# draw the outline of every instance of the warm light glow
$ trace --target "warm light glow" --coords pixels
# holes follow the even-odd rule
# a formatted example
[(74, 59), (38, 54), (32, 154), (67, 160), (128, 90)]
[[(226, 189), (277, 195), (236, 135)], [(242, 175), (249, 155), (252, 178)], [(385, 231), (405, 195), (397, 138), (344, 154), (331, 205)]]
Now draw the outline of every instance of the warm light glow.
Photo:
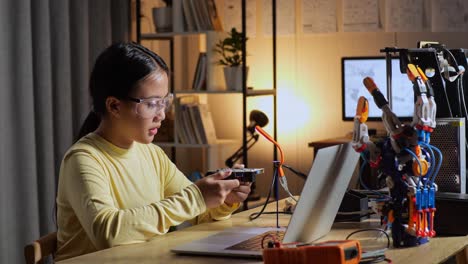
[(304, 96), (300, 96), (299, 94), (295, 93), (295, 89), (292, 87), (280, 87), (277, 94), (277, 98), (278, 124), (278, 133), (281, 137), (288, 138), (294, 135), (291, 134), (298, 132), (297, 130), (305, 128), (311, 121), (312, 112), (310, 105), (307, 104)]
[[(277, 99), (277, 127), (278, 135), (284, 138), (288, 138), (294, 136), (293, 133), (296, 133), (298, 129), (304, 129), (311, 121), (312, 111), (310, 105), (307, 104), (304, 98), (294, 93), (294, 89), (284, 87), (279, 89), (278, 88)], [(248, 103), (247, 115), (249, 115), (250, 111), (254, 109), (258, 109), (266, 114), (270, 120), (269, 124), (264, 129), (269, 133), (273, 133), (273, 127), (272, 125), (274, 116), (273, 113), (273, 102), (272, 97), (264, 96), (249, 98)]]

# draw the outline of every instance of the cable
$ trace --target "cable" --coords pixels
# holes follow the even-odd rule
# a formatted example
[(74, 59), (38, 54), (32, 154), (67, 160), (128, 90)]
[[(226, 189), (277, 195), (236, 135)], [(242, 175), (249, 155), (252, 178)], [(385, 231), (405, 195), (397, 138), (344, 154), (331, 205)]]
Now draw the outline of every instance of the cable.
[(287, 179), (286, 177), (282, 177), (278, 180), (280, 180), (280, 184), (281, 184), (284, 190), (289, 196), (292, 199), (297, 203), (298, 201), (292, 194), (289, 190), (288, 187)]
[(268, 140), (274, 144), (279, 151), (280, 153), (280, 160), (278, 164), (277, 163), (277, 168), (279, 176), (279, 181), (284, 190), (291, 198), (297, 202), (297, 200), (292, 194), (289, 190), (287, 180), (284, 172), (282, 167), (284, 163), (284, 155), (281, 147), (278, 142), (275, 141), (268, 133), (263, 130), (260, 126), (256, 125), (255, 128), (257, 132), (258, 132)]
[[(431, 153), (428, 153), (430, 157), (432, 163), (435, 165), (436, 161), (436, 158), (434, 153), (432, 149), (429, 144), (428, 144), (424, 142), (420, 142), (421, 145), (426, 147), (429, 151)], [(434, 166), (430, 166), (429, 169), (428, 173), (426, 174), (428, 179), (425, 183), (424, 186), (426, 187), (428, 184), (429, 180), (434, 173), (435, 171)]]
[[(433, 162), (434, 166), (431, 166), (430, 169), (431, 174), (428, 173), (428, 179), (425, 184), (424, 187), (428, 187), (431, 178), (436, 176), (440, 168), (441, 164), (440, 159), (440, 155), (436, 166), (436, 157), (433, 151), (432, 145), (422, 142), (421, 143), (422, 145), (429, 149), (430, 152), (432, 156), (431, 158)], [(436, 167), (439, 168), (439, 169), (436, 169)]]
[(278, 166), (279, 172), (279, 176), (282, 177), (285, 175), (283, 170), (282, 167), (282, 166), (284, 162), (284, 155), (281, 146), (267, 133), (259, 126), (255, 126), (256, 131), (258, 132), (268, 140), (274, 144), (279, 151), (280, 153), (280, 160)]
[(444, 93), (445, 99), (445, 100), (447, 103), (447, 107), (449, 111), (449, 117), (453, 118), (454, 117), (453, 114), (450, 103), (446, 89), (446, 85), (445, 80), (444, 78), (441, 78), (443, 86), (442, 89)]
[(413, 151), (406, 147), (403, 149), (406, 151), (415, 159), (419, 166), (420, 171), (420, 175), (414, 175), (418, 177), (418, 181), (416, 186), (420, 186), (419, 185), (421, 181), (422, 176), (423, 178), (422, 171), (422, 166), (420, 162), (418, 157), (417, 156)]
[(463, 104), (462, 102), (462, 104), (464, 112), (464, 117), (467, 118), (468, 116), (468, 112), (465, 100), (464, 91), (464, 86), (463, 82), (464, 82), (463, 76), (464, 78), (464, 73), (461, 73), (461, 77), (459, 81), (460, 81), (460, 91)]
[(449, 54), (451, 58), (453, 63), (455, 64), (457, 73), (460, 71), (458, 63), (456, 60), (456, 59), (452, 52), (446, 48), (442, 48), (444, 52), (445, 51), (448, 55)]
[(386, 231), (380, 228), (364, 228), (366, 229), (361, 229), (354, 231), (349, 234), (348, 235), (345, 240), (349, 240), (350, 237), (355, 234), (368, 231), (377, 231), (382, 233), (386, 236), (387, 240), (387, 245), (386, 249), (390, 248), (390, 237)]
[(431, 181), (430, 179), (431, 183), (431, 187), (434, 182), (435, 178), (437, 175), (441, 167), (443, 159), (443, 156), (440, 150), (436, 147), (432, 145), (428, 145), (433, 149), (436, 150), (436, 151), (439, 155), (439, 160), (436, 170), (433, 175)]
[(422, 143), (429, 148), (434, 156), (434, 164), (436, 160), (434, 153), (431, 151), (435, 149), (439, 156), (439, 158), (436, 166), (437, 166), (432, 174), (428, 177), (428, 181), (426, 182), (425, 187), (427, 186), (428, 187), (430, 182), (430, 185), (431, 187), (439, 171), (442, 164), (443, 156), (440, 150), (434, 146), (426, 143)]
[[(464, 92), (464, 73), (461, 73), (460, 80), (461, 78), (460, 85), (460, 92), (462, 96), (461, 96), (463, 103), (462, 102), (463, 110), (464, 110), (463, 117), (468, 118), (468, 111), (465, 99)], [(466, 146), (466, 150), (468, 151), (468, 142), (464, 145)]]
[[(273, 244), (271, 246), (274, 247), (276, 243), (277, 244), (280, 243), (277, 238), (278, 237), (276, 237), (271, 234), (267, 234), (263, 236), (261, 242), (261, 248), (264, 249), (264, 241), (267, 237), (271, 237), (273, 242)], [(268, 245), (270, 247), (270, 244), (271, 240)]]
[(376, 191), (369, 188), (364, 182), (362, 178), (363, 172), (365, 167), (367, 163), (369, 163), (365, 156), (364, 157), (364, 153), (361, 152), (361, 158), (363, 159), (363, 163), (360, 168), (359, 173), (359, 180), (361, 185), (368, 191), (372, 193), (376, 194), (380, 197), (384, 197), (386, 201), (391, 200), (391, 197), (388, 196)]
[(284, 167), (288, 169), (297, 175), (303, 178), (303, 179), (307, 179), (308, 176), (304, 173), (296, 170), (290, 166), (289, 166), (285, 164), (283, 164), (283, 168)]
[(275, 168), (274, 172), (271, 185), (265, 202), (262, 208), (259, 212), (252, 213), (249, 217), (250, 222), (251, 221), (256, 219), (261, 216), (264, 212), (265, 209), (268, 204), (269, 200), (270, 199), (273, 188), (274, 187), (277, 175), (277, 171)]

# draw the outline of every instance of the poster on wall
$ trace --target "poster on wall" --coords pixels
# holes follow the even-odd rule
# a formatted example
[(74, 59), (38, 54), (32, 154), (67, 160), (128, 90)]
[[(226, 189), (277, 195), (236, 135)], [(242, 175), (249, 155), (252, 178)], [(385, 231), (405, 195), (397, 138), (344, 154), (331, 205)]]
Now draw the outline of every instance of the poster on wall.
[(468, 2), (465, 0), (431, 0), (431, 8), (432, 32), (468, 32)]
[[(294, 35), (296, 31), (295, 30), (295, 1), (287, 0), (276, 0), (276, 29), (277, 35)], [(272, 35), (272, 5), (271, 0), (263, 0), (262, 5), (263, 31), (264, 35)]]
[(302, 31), (304, 34), (321, 33), (330, 33), (337, 32), (336, 1), (322, 0), (302, 0), (302, 8), (301, 6), (302, 14)]
[(388, 32), (421, 32), (428, 28), (428, 22), (424, 20), (425, 16), (425, 8), (423, 0), (393, 0), (391, 1), (385, 1), (385, 30)]
[(343, 2), (343, 31), (348, 32), (366, 32), (379, 31), (381, 28), (378, 6), (378, 0), (347, 0)]

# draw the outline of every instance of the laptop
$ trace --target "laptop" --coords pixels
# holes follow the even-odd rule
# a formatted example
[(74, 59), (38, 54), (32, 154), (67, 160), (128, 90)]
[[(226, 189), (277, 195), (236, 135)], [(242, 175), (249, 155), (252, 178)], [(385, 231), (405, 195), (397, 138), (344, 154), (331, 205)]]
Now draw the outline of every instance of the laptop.
[(260, 239), (268, 233), (281, 237), (284, 233), (283, 243), (293, 242), (312, 243), (329, 233), (340, 205), (359, 159), (359, 154), (355, 152), (350, 143), (319, 149), (302, 191), (300, 198), (288, 225), (288, 229), (269, 227), (233, 227), (202, 239), (197, 240), (175, 247), (170, 251), (180, 254), (186, 254), (261, 258), (262, 252)]

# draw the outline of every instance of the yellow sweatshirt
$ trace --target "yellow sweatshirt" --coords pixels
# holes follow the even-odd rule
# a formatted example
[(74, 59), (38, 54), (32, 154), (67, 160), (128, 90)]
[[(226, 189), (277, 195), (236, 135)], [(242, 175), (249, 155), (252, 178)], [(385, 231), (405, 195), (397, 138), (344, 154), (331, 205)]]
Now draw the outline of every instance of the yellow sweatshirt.
[(238, 206), (229, 207), (225, 204), (215, 209), (207, 210), (200, 190), (182, 174), (159, 147), (153, 144), (142, 144), (134, 142), (130, 149), (121, 149), (94, 133), (90, 133), (72, 146), (65, 155), (61, 165), (57, 198), (58, 250), (56, 256), (57, 261), (114, 246), (147, 241), (154, 236), (166, 233), (170, 227), (191, 219), (193, 224), (211, 220), (222, 220), (228, 218)]

